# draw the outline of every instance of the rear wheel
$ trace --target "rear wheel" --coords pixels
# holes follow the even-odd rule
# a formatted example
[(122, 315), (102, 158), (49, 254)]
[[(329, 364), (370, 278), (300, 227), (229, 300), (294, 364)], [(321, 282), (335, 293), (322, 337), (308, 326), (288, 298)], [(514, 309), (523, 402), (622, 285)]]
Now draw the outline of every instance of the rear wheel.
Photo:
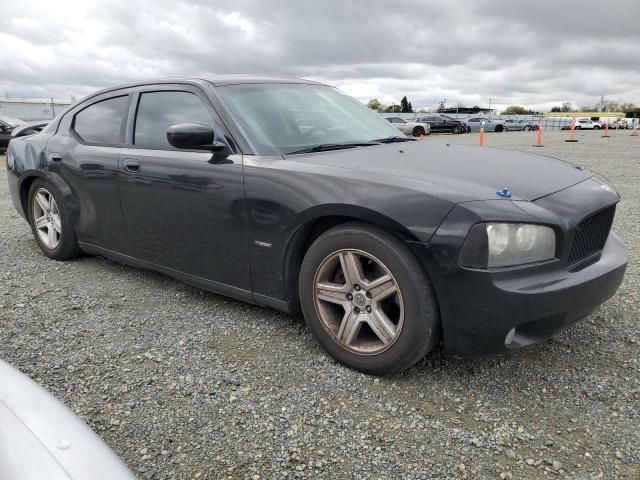
[(530, 131), (532, 130), (532, 126), (528, 125), (524, 126), (523, 130), (526, 131)]
[(389, 233), (361, 223), (350, 223), (328, 230), (314, 242), (305, 255), (299, 278), (300, 300), (305, 319), (314, 336), (325, 350), (336, 360), (350, 367), (369, 374), (382, 375), (404, 370), (423, 358), (432, 348), (438, 339), (437, 327), (439, 323), (437, 306), (429, 279), (405, 244)]
[(594, 130), (599, 130), (600, 128), (600, 126), (596, 126), (598, 125), (594, 126)]
[(464, 127), (460, 126), (462, 125), (456, 125), (452, 131), (453, 134), (460, 134), (464, 132)]
[(35, 239), (43, 253), (54, 260), (64, 260), (78, 256), (80, 253), (75, 232), (67, 216), (62, 203), (62, 195), (54, 186), (38, 178), (32, 183), (28, 198), (28, 216)]
[(494, 131), (497, 132), (503, 132), (504, 130), (504, 129), (503, 125), (498, 125), (496, 126)]

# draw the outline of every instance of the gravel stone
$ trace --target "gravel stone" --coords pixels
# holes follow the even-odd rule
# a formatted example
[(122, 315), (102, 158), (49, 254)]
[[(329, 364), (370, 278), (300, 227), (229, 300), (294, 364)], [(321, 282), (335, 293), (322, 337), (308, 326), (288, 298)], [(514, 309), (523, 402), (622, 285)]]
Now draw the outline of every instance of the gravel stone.
[[(0, 174), (0, 357), (34, 378), (84, 419), (141, 479), (335, 479), (566, 478), (571, 479), (640, 478), (640, 329), (638, 321), (640, 313), (640, 138), (623, 131), (611, 131), (609, 140), (597, 132), (576, 132), (577, 144), (565, 143), (568, 132), (544, 132), (544, 148), (533, 148), (536, 132), (513, 132), (485, 135), (487, 147), (509, 148), (557, 157), (591, 168), (607, 177), (622, 194), (614, 227), (629, 247), (630, 259), (626, 277), (617, 295), (583, 321), (545, 343), (505, 356), (460, 360), (435, 351), (415, 367), (399, 375), (374, 379), (335, 364), (314, 342), (301, 319), (207, 293), (162, 276), (91, 256), (64, 263), (49, 260), (38, 250), (27, 223), (16, 213), (10, 200), (4, 168)], [(475, 145), (477, 134), (429, 136), (423, 141)]]

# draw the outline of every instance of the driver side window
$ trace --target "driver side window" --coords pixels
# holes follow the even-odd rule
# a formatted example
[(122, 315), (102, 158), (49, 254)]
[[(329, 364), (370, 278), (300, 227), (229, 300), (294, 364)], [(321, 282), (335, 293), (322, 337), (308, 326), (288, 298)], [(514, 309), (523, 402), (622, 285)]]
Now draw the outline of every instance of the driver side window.
[(195, 94), (183, 91), (158, 91), (141, 93), (138, 104), (134, 129), (134, 144), (148, 148), (159, 149), (174, 149), (168, 142), (166, 133), (169, 126), (182, 123), (193, 123), (200, 124), (215, 128), (213, 119), (202, 100)]

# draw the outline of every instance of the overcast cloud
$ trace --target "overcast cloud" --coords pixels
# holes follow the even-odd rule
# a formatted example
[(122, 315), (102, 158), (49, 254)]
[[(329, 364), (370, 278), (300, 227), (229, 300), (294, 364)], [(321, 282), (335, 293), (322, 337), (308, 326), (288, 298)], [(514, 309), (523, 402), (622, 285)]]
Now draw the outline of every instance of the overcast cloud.
[(376, 96), (384, 103), (398, 102), (406, 94), (416, 108), (433, 106), (445, 98), (448, 105), (487, 106), (490, 97), (499, 106), (518, 104), (539, 110), (566, 101), (579, 105), (594, 105), (604, 94), (607, 99), (640, 103), (640, 1), (636, 0), (556, 0), (516, 1), (512, 0), (462, 1), (236, 0), (112, 0), (26, 0), (3, 2), (0, 25), (0, 95), (16, 98), (80, 98), (98, 88), (145, 78), (220, 73), (262, 73), (310, 78), (329, 82), (365, 102)]

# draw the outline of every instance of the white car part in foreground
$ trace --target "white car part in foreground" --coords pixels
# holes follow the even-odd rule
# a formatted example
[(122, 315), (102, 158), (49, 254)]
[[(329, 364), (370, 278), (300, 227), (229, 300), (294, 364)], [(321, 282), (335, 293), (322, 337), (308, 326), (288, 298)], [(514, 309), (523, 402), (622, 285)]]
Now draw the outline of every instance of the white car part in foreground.
[(31, 379), (0, 360), (0, 480), (136, 480), (134, 476), (125, 465), (93, 431), (75, 414)]

